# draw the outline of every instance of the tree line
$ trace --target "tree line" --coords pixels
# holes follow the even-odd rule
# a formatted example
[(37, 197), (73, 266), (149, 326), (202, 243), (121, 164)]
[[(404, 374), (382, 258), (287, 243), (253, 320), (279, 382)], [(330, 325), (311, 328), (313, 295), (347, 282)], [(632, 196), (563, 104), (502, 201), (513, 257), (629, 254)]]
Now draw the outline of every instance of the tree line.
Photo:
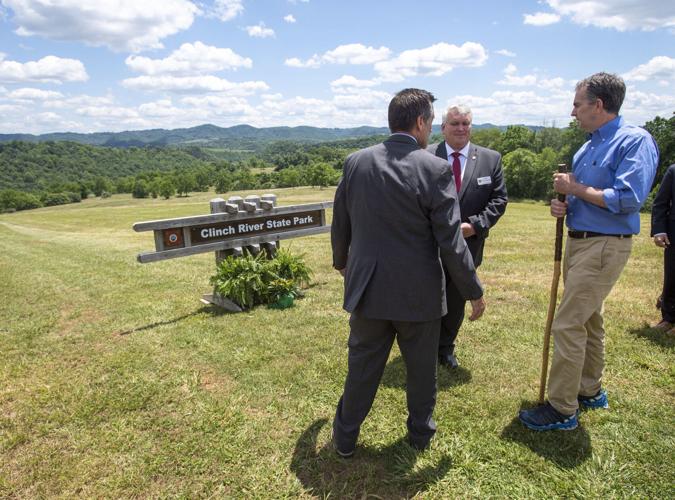
[[(309, 145), (293, 141), (272, 142), (257, 152), (238, 152), (241, 159), (234, 161), (222, 160), (222, 152), (196, 146), (182, 148), (176, 147), (116, 148), (93, 146), (70, 142), (54, 142), (34, 143), (15, 141), (0, 145), (0, 211), (13, 211), (81, 201), (89, 196), (105, 197), (115, 193), (127, 193), (136, 198), (186, 196), (191, 192), (201, 192), (213, 189), (218, 193), (256, 189), (267, 190), (284, 187), (337, 185), (346, 156), (355, 150), (381, 142), (387, 136), (368, 136)], [(505, 129), (487, 128), (472, 131), (472, 142), (501, 152), (506, 184), (511, 199), (549, 200), (552, 195), (551, 177), (560, 162), (571, 166), (573, 155), (588, 137), (573, 120), (567, 128), (544, 127), (534, 130), (524, 126), (510, 126)], [(654, 136), (660, 148), (661, 158), (652, 197), (668, 165), (675, 163), (675, 114), (668, 119), (659, 117), (645, 124), (645, 128)], [(430, 143), (442, 141), (442, 134), (433, 134)]]

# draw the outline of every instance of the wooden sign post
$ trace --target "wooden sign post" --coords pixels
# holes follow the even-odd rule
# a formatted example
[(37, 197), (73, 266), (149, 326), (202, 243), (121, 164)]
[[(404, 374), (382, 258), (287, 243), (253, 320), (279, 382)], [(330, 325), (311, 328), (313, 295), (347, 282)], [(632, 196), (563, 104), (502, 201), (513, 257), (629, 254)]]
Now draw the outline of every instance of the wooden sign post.
[[(326, 224), (325, 209), (334, 206), (330, 201), (315, 203), (277, 207), (275, 194), (266, 194), (262, 196), (251, 195), (243, 199), (238, 196), (231, 197), (226, 201), (220, 197), (210, 200), (211, 214), (134, 223), (133, 228), (137, 232), (154, 231), (155, 251), (139, 253), (137, 259), (141, 264), (215, 251), (216, 265), (229, 255), (240, 256), (246, 253), (256, 255), (264, 250), (271, 258), (279, 247), (279, 240), (322, 233), (330, 231), (330, 226)], [(206, 294), (202, 300), (209, 303), (213, 303), (230, 310), (241, 310), (237, 305), (222, 297), (215, 297), (211, 294)]]

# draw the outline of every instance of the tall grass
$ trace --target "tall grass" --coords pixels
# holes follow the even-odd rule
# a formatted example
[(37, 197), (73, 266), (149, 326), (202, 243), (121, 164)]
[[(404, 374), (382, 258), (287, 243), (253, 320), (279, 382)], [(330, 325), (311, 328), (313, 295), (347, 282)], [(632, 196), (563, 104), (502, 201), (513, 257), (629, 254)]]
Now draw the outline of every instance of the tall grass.
[[(193, 497), (277, 498), (292, 497), (456, 498), (461, 497), (672, 498), (675, 481), (674, 339), (647, 328), (658, 316), (653, 305), (661, 287), (661, 254), (648, 237), (647, 217), (625, 272), (606, 303), (607, 363), (604, 385), (609, 391), (611, 410), (583, 413), (580, 428), (568, 433), (539, 434), (524, 430), (515, 418), (519, 408), (533, 403), (537, 393), (542, 336), (551, 277), (554, 223), (543, 204), (514, 203), (490, 236), (480, 274), (486, 287), (487, 313), (480, 321), (465, 325), (458, 340), (459, 371), (439, 373), (439, 393), (435, 415), (439, 430), (430, 450), (417, 455), (405, 443), (405, 371), (399, 352), (394, 349), (353, 461), (339, 460), (329, 447), (330, 424), (346, 371), (347, 314), (341, 310), (342, 280), (332, 269), (328, 234), (282, 243), (304, 257), (314, 272), (312, 285), (292, 309), (276, 310), (259, 307), (240, 314), (223, 313), (198, 301), (216, 267), (213, 254), (140, 265), (134, 255), (153, 248), (152, 236), (130, 230), (136, 221), (208, 213), (209, 192), (183, 199), (135, 200), (122, 196), (0, 216), (0, 498)], [(277, 189), (281, 205), (332, 199), (332, 190)]]

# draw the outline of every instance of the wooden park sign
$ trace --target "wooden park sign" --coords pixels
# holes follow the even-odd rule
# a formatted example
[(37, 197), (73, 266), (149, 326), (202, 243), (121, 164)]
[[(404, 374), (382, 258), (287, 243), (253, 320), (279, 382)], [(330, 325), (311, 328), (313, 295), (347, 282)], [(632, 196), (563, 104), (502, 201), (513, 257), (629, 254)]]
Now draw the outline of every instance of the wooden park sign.
[(211, 214), (134, 223), (133, 228), (136, 232), (154, 230), (155, 242), (155, 252), (141, 252), (137, 258), (139, 262), (145, 263), (208, 252), (230, 250), (237, 256), (245, 249), (255, 254), (259, 252), (261, 245), (277, 247), (269, 244), (285, 239), (327, 232), (331, 228), (326, 223), (325, 209), (332, 207), (333, 202), (326, 202), (276, 207), (276, 195), (262, 195), (264, 196), (232, 197), (226, 201), (222, 199), (211, 200)]
[[(243, 199), (238, 196), (231, 197), (226, 201), (219, 197), (210, 201), (211, 214), (134, 223), (133, 228), (137, 232), (154, 231), (155, 251), (138, 253), (137, 260), (141, 263), (146, 263), (215, 251), (216, 265), (229, 255), (240, 256), (246, 253), (256, 255), (264, 250), (269, 257), (274, 255), (279, 246), (279, 240), (328, 232), (331, 228), (326, 223), (325, 209), (334, 206), (330, 201), (316, 203), (276, 207), (276, 195), (268, 194), (261, 196), (251, 195)], [(228, 299), (214, 294), (205, 294), (201, 301), (205, 303), (211, 303), (232, 311), (241, 311), (240, 307)]]

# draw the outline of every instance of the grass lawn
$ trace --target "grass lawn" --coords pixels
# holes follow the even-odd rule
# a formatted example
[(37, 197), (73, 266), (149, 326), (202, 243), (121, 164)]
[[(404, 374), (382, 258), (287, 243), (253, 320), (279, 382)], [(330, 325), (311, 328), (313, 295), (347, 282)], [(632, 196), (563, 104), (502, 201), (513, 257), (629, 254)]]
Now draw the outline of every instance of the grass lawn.
[[(554, 221), (543, 204), (512, 203), (489, 239), (480, 275), (486, 287), (487, 312), (482, 320), (464, 326), (458, 343), (459, 371), (439, 371), (439, 392), (435, 416), (439, 429), (431, 449), (416, 455), (405, 442), (405, 370), (398, 349), (393, 350), (373, 408), (364, 425), (354, 459), (339, 460), (329, 446), (330, 424), (346, 373), (347, 314), (341, 309), (342, 281), (332, 268), (328, 234), (281, 242), (286, 247), (303, 254), (316, 275), (306, 297), (287, 310), (256, 309), (242, 314), (223, 313), (198, 301), (214, 269), (213, 253), (143, 265), (136, 262), (136, 254), (154, 248), (152, 234), (132, 232), (133, 222), (208, 213), (209, 192), (172, 200), (133, 200), (127, 195), (0, 216), (0, 498), (97, 497), (374, 498), (558, 497), (563, 498), (675, 497), (675, 338), (649, 330), (648, 323), (658, 318), (654, 305), (661, 288), (661, 251), (651, 243), (647, 215), (626, 269), (606, 303), (607, 361), (604, 384), (610, 395), (610, 411), (583, 412), (577, 431), (538, 434), (524, 429), (515, 418), (519, 408), (532, 404), (537, 397), (541, 348), (552, 270)], [(297, 188), (276, 190), (281, 205), (331, 200), (335, 191)]]

